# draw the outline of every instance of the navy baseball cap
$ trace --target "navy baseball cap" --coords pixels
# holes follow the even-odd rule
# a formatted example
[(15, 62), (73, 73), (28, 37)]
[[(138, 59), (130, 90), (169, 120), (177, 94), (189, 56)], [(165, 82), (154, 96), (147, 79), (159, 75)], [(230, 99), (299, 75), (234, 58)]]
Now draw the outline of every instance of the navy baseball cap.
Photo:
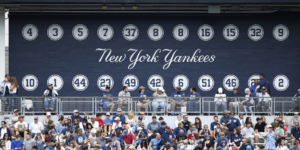
[(167, 126), (164, 128), (169, 129), (170, 129), (170, 126)]
[(280, 120), (279, 122), (278, 120), (278, 124), (280, 124), (284, 122)]
[(143, 138), (144, 137), (141, 133), (139, 136), (139, 138)]
[(162, 125), (166, 125), (166, 122), (163, 121), (161, 124)]
[(112, 134), (112, 137), (118, 136), (116, 134)]
[(142, 117), (138, 117), (138, 120), (142, 120), (143, 118)]
[(128, 124), (126, 122), (122, 122), (122, 126), (124, 124)]
[(154, 117), (156, 120), (156, 116), (152, 116), (152, 120)]
[(9, 74), (6, 74), (5, 77), (9, 76)]

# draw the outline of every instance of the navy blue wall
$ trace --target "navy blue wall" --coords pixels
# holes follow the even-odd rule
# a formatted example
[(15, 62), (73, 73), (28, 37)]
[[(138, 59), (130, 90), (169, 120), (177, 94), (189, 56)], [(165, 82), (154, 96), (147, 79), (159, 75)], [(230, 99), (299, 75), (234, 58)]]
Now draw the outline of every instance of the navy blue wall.
[[(122, 88), (122, 80), (127, 74), (132, 74), (138, 77), (140, 85), (147, 87), (147, 81), (150, 76), (154, 74), (160, 74), (164, 79), (164, 87), (168, 95), (175, 91), (172, 82), (174, 77), (179, 74), (183, 74), (189, 78), (189, 85), (197, 87), (199, 93), (203, 96), (213, 96), (218, 87), (223, 87), (223, 78), (229, 74), (235, 74), (239, 79), (239, 93), (243, 93), (243, 89), (248, 87), (248, 80), (251, 75), (256, 74), (264, 73), (266, 77), (271, 83), (272, 96), (293, 96), (298, 88), (300, 88), (300, 52), (299, 48), (300, 44), (300, 18), (298, 14), (290, 14), (286, 15), (274, 14), (269, 15), (259, 14), (245, 15), (201, 16), (193, 15), (189, 16), (171, 15), (167, 16), (161, 15), (29, 15), (11, 14), (9, 28), (9, 72), (11, 76), (16, 76), (20, 85), (19, 95), (26, 96), (40, 96), (45, 89), (48, 77), (56, 73), (64, 78), (64, 86), (58, 93), (63, 96), (99, 96), (102, 92), (97, 85), (97, 81), (100, 75), (107, 74), (113, 77), (114, 81), (114, 86), (111, 91), (116, 96)], [(163, 66), (165, 63), (164, 58), (167, 53), (163, 52), (158, 55), (160, 60), (156, 63), (145, 62), (139, 63), (131, 70), (128, 69), (130, 52), (126, 51), (131, 48), (143, 50), (142, 54), (152, 54), (157, 49), (167, 49), (178, 50), (177, 55), (186, 55), (191, 56), (197, 48), (202, 50), (201, 55), (216, 55), (214, 62), (200, 63), (173, 63), (168, 69), (164, 70)], [(111, 48), (114, 55), (121, 55), (126, 54), (127, 56), (124, 62), (120, 63), (99, 62), (102, 52), (96, 51), (97, 48)], [(83, 74), (89, 78), (89, 85), (86, 90), (80, 92), (75, 90), (72, 85), (72, 78), (78, 74)], [(205, 92), (200, 90), (197, 83), (199, 77), (204, 74), (208, 74), (214, 78), (215, 84), (213, 89)], [(290, 84), (287, 90), (280, 92), (274, 89), (272, 82), (275, 76), (281, 74), (285, 75), (289, 78)], [(122, 29), (128, 24), (133, 24), (139, 28), (139, 35), (137, 39), (133, 41), (126, 41), (122, 35)], [(214, 37), (209, 41), (204, 41), (200, 40), (197, 34), (197, 29), (203, 24), (208, 24), (214, 28)], [(109, 24), (114, 30), (114, 35), (112, 39), (108, 41), (103, 41), (98, 38), (97, 33), (97, 28), (103, 24)], [(39, 85), (35, 90), (30, 92), (23, 89), (21, 81), (28, 74), (33, 74), (39, 79)], [(249, 27), (254, 24), (258, 24), (264, 28), (264, 36), (261, 40), (256, 42), (249, 39), (247, 32)], [(22, 35), (22, 28), (27, 24), (33, 24), (39, 29), (39, 35), (35, 40), (30, 41), (25, 40)], [(83, 41), (78, 41), (72, 37), (72, 29), (77, 24), (84, 24), (89, 30), (89, 36)], [(158, 24), (164, 28), (164, 35), (162, 39), (155, 42), (148, 38), (147, 31), (152, 24)], [(229, 41), (224, 38), (222, 34), (223, 28), (228, 24), (233, 24), (237, 26), (239, 30), (239, 37), (234, 41)], [(284, 41), (278, 41), (274, 38), (272, 33), (273, 29), (278, 24), (283, 24), (289, 28), (289, 37)], [(57, 41), (50, 40), (47, 35), (47, 29), (52, 24), (59, 24), (64, 30), (64, 34), (62, 38)], [(178, 24), (183, 24), (189, 28), (189, 37), (183, 41), (178, 41), (173, 37), (172, 30)], [(136, 95), (139, 90), (134, 90), (130, 95)], [(148, 87), (146, 93), (153, 94)], [(229, 94), (231, 91), (224, 91)]]

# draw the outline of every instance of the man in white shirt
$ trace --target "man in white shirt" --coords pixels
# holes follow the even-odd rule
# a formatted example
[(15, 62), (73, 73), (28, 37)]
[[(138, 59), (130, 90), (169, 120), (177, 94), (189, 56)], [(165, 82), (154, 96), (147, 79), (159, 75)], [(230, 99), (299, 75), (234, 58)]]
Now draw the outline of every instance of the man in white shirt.
[(24, 116), (21, 115), (18, 117), (19, 121), (15, 123), (14, 128), (15, 126), (15, 131), (18, 131), (19, 135), (24, 138), (24, 135), (27, 135), (27, 124), (24, 120)]
[(29, 126), (29, 132), (32, 138), (36, 135), (35, 134), (41, 133), (41, 132), (44, 128), (43, 124), (40, 122), (39, 121), (37, 116), (35, 117), (34, 118), (34, 122), (31, 122)]
[(13, 125), (20, 120), (18, 120), (19, 115), (19, 111), (20, 110), (16, 109), (15, 108), (14, 113), (12, 116), (12, 123)]
[(243, 113), (239, 113), (239, 119), (241, 126), (240, 125), (241, 129), (244, 127), (245, 121), (244, 114)]
[(255, 138), (259, 136), (257, 135), (255, 135), (255, 131), (254, 130), (251, 126), (252, 126), (252, 123), (251, 122), (247, 122), (247, 123), (246, 127), (241, 130), (241, 134), (243, 138), (243, 139), (247, 139), (247, 143), (254, 145), (252, 144), (254, 144), (253, 137), (255, 137)]
[(4, 137), (4, 134), (7, 133), (9, 137), (7, 138), (10, 140), (12, 140), (11, 137), (10, 129), (6, 127), (8, 126), (7, 125), (5, 121), (3, 121), (1, 122), (0, 135), (0, 139), (1, 141)]
[(122, 91), (119, 92), (118, 97), (119, 97), (118, 100), (118, 108), (121, 108), (123, 104), (124, 105), (128, 105), (130, 102), (130, 92), (129, 94), (127, 86), (123, 86)]
[(269, 94), (267, 92), (266, 88), (264, 87), (261, 88), (261, 93), (257, 93), (257, 89), (258, 90), (260, 86), (256, 86), (258, 87), (255, 89), (256, 96), (259, 97), (259, 101), (257, 105), (256, 106), (256, 110), (257, 112), (261, 112), (261, 108), (264, 107), (265, 112), (269, 107), (269, 103), (270, 103), (272, 99), (271, 99)]
[(99, 124), (96, 120), (95, 122), (95, 116), (93, 116), (95, 115), (91, 116), (91, 123), (94, 129), (98, 129), (99, 128)]

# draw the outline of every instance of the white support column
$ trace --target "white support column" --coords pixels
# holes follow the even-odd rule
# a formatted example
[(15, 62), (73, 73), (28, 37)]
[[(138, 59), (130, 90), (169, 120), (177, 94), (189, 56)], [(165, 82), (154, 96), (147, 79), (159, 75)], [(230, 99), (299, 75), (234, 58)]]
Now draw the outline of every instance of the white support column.
[(3, 7), (0, 7), (0, 80), (3, 80), (5, 75), (5, 11)]

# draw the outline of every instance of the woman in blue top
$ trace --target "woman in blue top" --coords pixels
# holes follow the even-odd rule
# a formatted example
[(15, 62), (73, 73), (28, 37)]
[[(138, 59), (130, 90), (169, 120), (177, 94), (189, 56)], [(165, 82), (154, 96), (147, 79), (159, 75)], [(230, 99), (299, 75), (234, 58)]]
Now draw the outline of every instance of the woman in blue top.
[(136, 105), (137, 105), (138, 112), (142, 112), (140, 110), (141, 107), (145, 107), (145, 112), (149, 111), (148, 110), (148, 105), (149, 99), (147, 99), (147, 94), (145, 92), (145, 87), (141, 86), (139, 88), (139, 92), (137, 96), (140, 97), (139, 100), (138, 100)]
[(232, 135), (231, 139), (233, 146), (237, 147), (239, 150), (242, 145), (242, 140), (243, 138), (241, 134), (240, 133), (240, 129), (239, 128), (235, 128), (234, 131), (234, 135)]
[(204, 126), (204, 130), (203, 128), (199, 133), (199, 137), (200, 139), (204, 138), (205, 135), (210, 135), (208, 136), (214, 135), (211, 133), (213, 132), (208, 129), (208, 125), (206, 123)]
[(262, 135), (265, 139), (265, 150), (274, 150), (276, 148), (275, 144), (276, 140), (276, 136), (274, 132), (273, 131), (272, 125), (268, 125), (268, 132)]
[(195, 98), (197, 97), (201, 97), (199, 93), (197, 92), (195, 91), (197, 91), (195, 87), (191, 87), (190, 89), (190, 93), (188, 95), (188, 111), (200, 111), (200, 107), (199, 107), (201, 100), (200, 98)]
[[(44, 140), (43, 135), (39, 134), (38, 136), (36, 133), (33, 139), (33, 142), (37, 144), (36, 145), (38, 148), (38, 150), (44, 150)], [(36, 139), (37, 136), (37, 141)]]

